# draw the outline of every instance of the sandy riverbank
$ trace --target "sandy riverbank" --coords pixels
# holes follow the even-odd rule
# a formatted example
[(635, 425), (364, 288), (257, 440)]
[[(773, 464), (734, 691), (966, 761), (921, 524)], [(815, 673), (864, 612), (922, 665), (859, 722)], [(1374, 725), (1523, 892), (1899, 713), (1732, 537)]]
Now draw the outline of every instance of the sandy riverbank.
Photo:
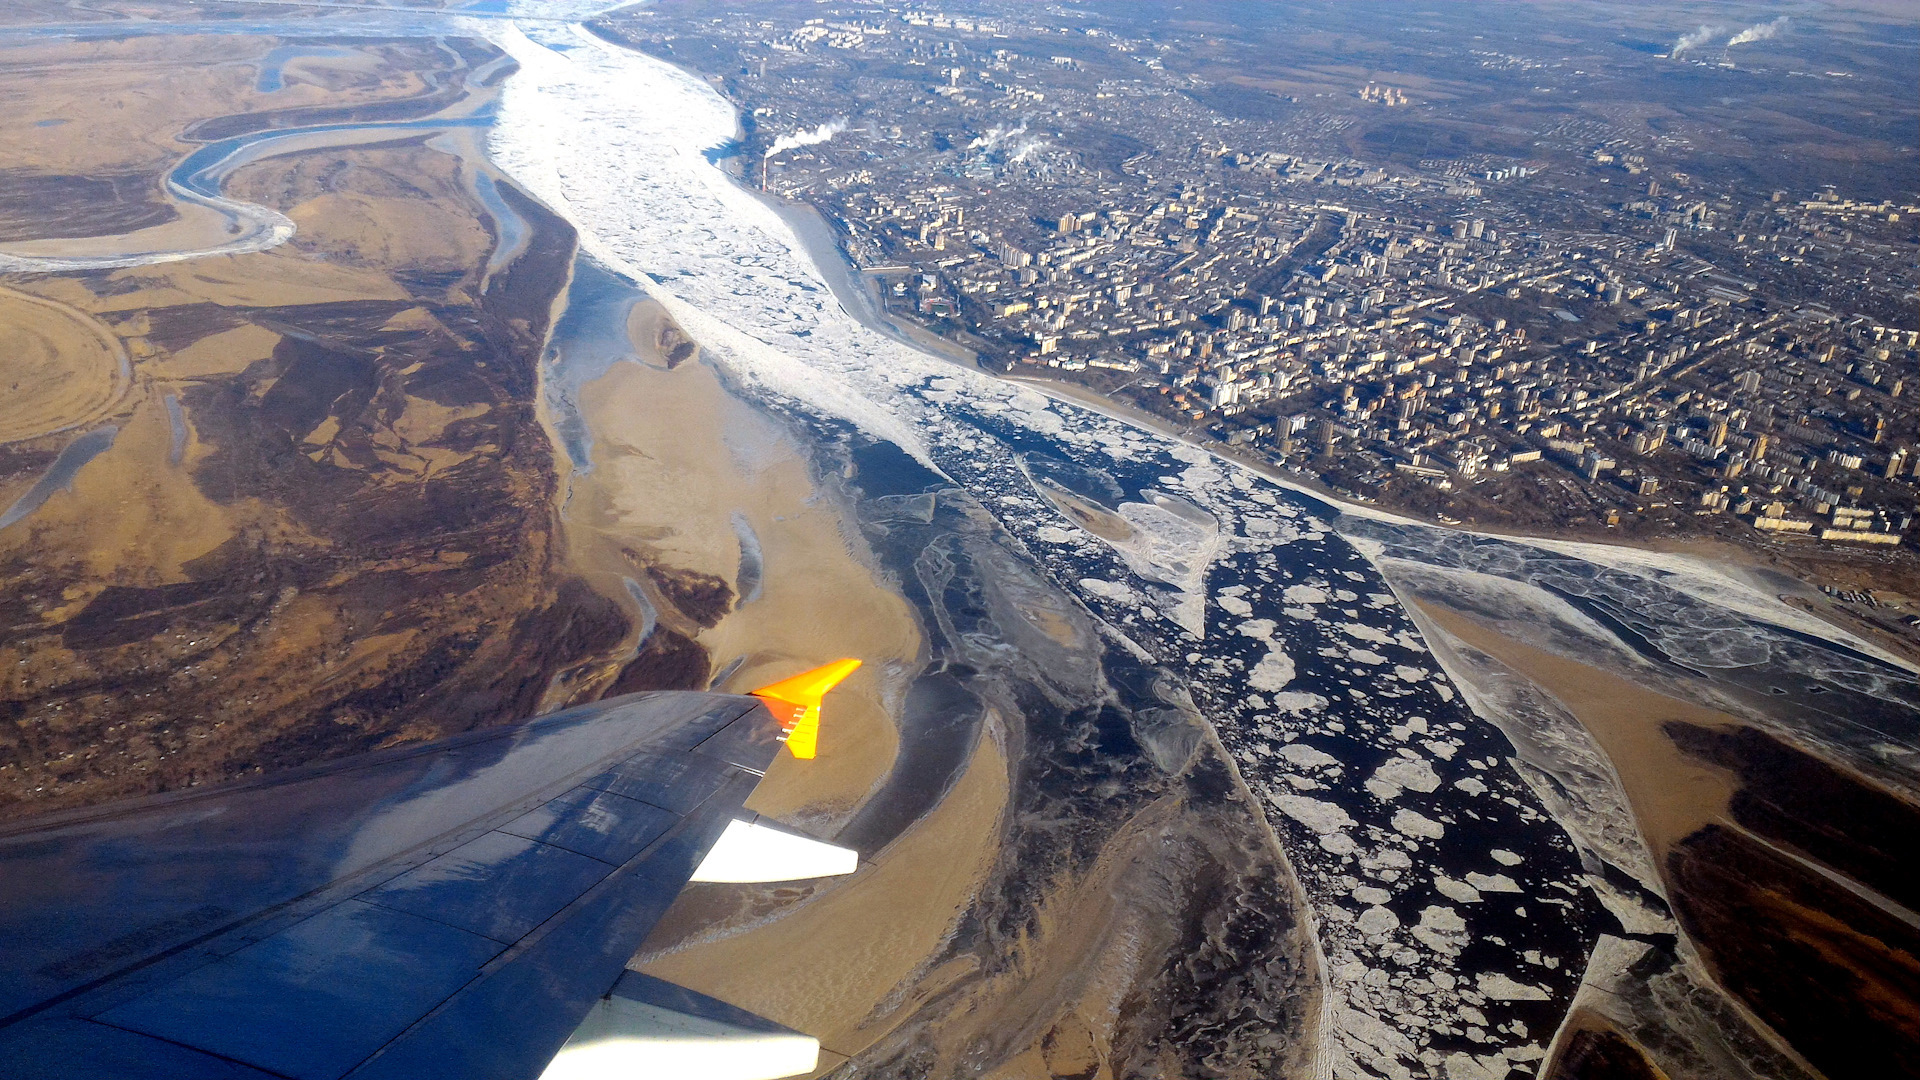
[(0, 444), (21, 441), (82, 426), (104, 414), (128, 388), (131, 372), (128, 357), (117, 336), (96, 319), (66, 304), (0, 287), (0, 355), (6, 356), (5, 368), (0, 370), (0, 389), (6, 392), (8, 407), (0, 419)]
[(840, 656), (860, 657), (867, 666), (838, 693), (822, 735), (822, 757), (804, 766), (784, 756), (755, 796), (754, 808), (777, 816), (798, 815), (818, 826), (838, 826), (886, 775), (897, 746), (891, 698), (915, 669), (922, 640), (907, 603), (868, 567), (845, 504), (813, 477), (807, 451), (774, 419), (730, 394), (713, 366), (695, 360), (675, 363), (661, 344), (682, 341), (659, 305), (643, 300), (628, 322), (637, 361), (616, 363), (578, 394), (582, 414), (594, 436), (591, 471), (572, 478), (564, 516), (573, 563), (609, 596), (623, 596), (629, 580), (647, 596), (663, 631), (694, 641), (706, 651), (708, 675), (726, 674), (716, 689), (743, 691)]
[[(906, 682), (917, 672), (923, 641), (912, 609), (869, 565), (844, 499), (811, 470), (806, 450), (774, 419), (730, 393), (717, 369), (701, 361), (659, 305), (641, 300), (627, 320), (635, 355), (580, 389), (580, 408), (594, 437), (591, 471), (573, 480), (564, 515), (574, 564), (611, 596), (634, 581), (659, 619), (654, 634), (680, 634), (703, 648), (721, 689), (746, 690), (834, 656), (859, 656), (867, 665), (832, 696), (823, 725), (820, 758), (806, 763), (782, 754), (750, 802), (750, 808), (830, 836), (887, 777), (899, 744), (894, 722)], [(676, 902), (638, 959), (647, 971), (821, 1037), (828, 1069), (885, 1035), (915, 1004), (889, 998), (927, 963), (975, 892), (996, 851), (1008, 780), (1006, 758), (993, 739), (982, 739), (956, 784), (934, 809), (849, 878), (769, 887), (695, 886)], [(689, 604), (674, 582), (726, 582), (730, 597), (724, 612)], [(747, 580), (743, 548), (749, 535), (758, 555), (758, 586)]]
[(1007, 797), (1007, 761), (993, 739), (982, 739), (969, 766), (936, 808), (853, 876), (780, 888), (693, 886), (671, 908), (638, 960), (646, 972), (701, 991), (816, 1036), (823, 1045), (820, 1076), (888, 1034), (926, 998), (950, 988), (975, 971), (966, 960), (933, 968), (942, 944), (973, 901), (999, 848), (1000, 823)]
[(1496, 632), (1468, 617), (1431, 602), (1421, 602), (1420, 611), (1452, 636), (1487, 654), (1545, 690), (1568, 709), (1601, 746), (1616, 771), (1656, 865), (1661, 865), (1674, 843), (1710, 823), (1727, 821), (1726, 808), (1736, 783), (1728, 773), (1685, 754), (1662, 729), (1663, 723), (1677, 721), (1716, 728), (1742, 726), (1736, 718), (1649, 690), (1599, 668), (1562, 657)]

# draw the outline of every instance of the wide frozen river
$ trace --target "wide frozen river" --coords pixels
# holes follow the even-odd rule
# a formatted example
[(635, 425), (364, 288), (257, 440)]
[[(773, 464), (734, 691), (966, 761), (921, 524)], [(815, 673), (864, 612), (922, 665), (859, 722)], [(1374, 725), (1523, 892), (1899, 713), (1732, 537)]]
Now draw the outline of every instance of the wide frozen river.
[[(474, 22), (522, 65), (508, 82), (489, 150), (505, 171), (577, 226), (585, 253), (650, 292), (759, 401), (799, 421), (899, 449), (993, 515), (1010, 549), (1092, 615), (1108, 645), (1182, 678), (1274, 825), (1310, 903), (1328, 990), (1319, 1074), (1408, 1076), (1441, 1067), (1457, 1077), (1533, 1072), (1604, 934), (1673, 934), (1658, 883), (1603, 759), (1577, 727), (1503, 711), (1497, 696), (1450, 679), (1394, 592), (1395, 569), (1547, 619), (1608, 649), (1629, 635), (1712, 681), (1789, 670), (1863, 700), (1912, 698), (1908, 675), (1859, 643), (1828, 647), (1828, 631), (1760, 589), (1679, 560), (1472, 537), (1336, 510), (1193, 447), (932, 357), (864, 326), (840, 307), (809, 252), (784, 221), (709, 159), (737, 134), (734, 109), (697, 77), (563, 23)], [(1913, 741), (1911, 700), (1862, 726), (1831, 709), (1831, 740), (1856, 747)], [(1070, 507), (1107, 516), (1098, 536), (1077, 524)]]

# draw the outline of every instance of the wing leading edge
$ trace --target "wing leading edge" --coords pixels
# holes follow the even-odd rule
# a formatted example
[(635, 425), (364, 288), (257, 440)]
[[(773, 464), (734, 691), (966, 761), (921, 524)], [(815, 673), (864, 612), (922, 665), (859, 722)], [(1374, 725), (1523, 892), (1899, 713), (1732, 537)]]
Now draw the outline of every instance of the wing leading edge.
[[(431, 1078), (532, 1080), (595, 1010), (608, 1014), (629, 957), (730, 827), (765, 846), (769, 825), (736, 823), (743, 804), (779, 750), (787, 726), (753, 696), (656, 692), (593, 704), (520, 725), (278, 775), (264, 780), (50, 817), (0, 833), (0, 1076), (15, 1078)], [(839, 850), (796, 835), (772, 845), (791, 860), (794, 846)], [(843, 873), (816, 851), (792, 865)]]

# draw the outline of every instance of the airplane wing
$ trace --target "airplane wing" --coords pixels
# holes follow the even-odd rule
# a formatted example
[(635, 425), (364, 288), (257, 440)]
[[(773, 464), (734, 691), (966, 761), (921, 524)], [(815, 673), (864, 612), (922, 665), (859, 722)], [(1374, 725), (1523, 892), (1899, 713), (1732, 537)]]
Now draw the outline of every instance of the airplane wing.
[(532, 1078), (590, 1074), (589, 1066), (665, 1063), (705, 1031), (710, 1053), (760, 1055), (741, 1075), (774, 1076), (813, 1068), (813, 1040), (688, 991), (625, 971), (625, 964), (688, 880), (780, 880), (852, 871), (854, 854), (753, 820), (741, 808), (790, 732), (817, 720), (819, 696), (832, 682), (813, 672), (813, 684), (769, 687), (764, 697), (682, 692), (631, 695), (496, 729), (227, 785), (36, 819), (0, 830), (0, 1076), (166, 1080)]

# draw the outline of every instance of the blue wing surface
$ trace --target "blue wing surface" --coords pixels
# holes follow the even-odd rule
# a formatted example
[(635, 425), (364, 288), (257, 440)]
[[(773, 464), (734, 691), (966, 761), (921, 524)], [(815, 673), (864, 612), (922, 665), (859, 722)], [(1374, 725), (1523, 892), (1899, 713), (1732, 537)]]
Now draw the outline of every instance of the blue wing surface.
[(106, 1078), (534, 1078), (602, 995), (737, 813), (780, 747), (781, 725), (753, 697), (659, 692), (609, 700), (528, 722), (223, 786), (23, 821), (0, 831), (0, 1077)]

